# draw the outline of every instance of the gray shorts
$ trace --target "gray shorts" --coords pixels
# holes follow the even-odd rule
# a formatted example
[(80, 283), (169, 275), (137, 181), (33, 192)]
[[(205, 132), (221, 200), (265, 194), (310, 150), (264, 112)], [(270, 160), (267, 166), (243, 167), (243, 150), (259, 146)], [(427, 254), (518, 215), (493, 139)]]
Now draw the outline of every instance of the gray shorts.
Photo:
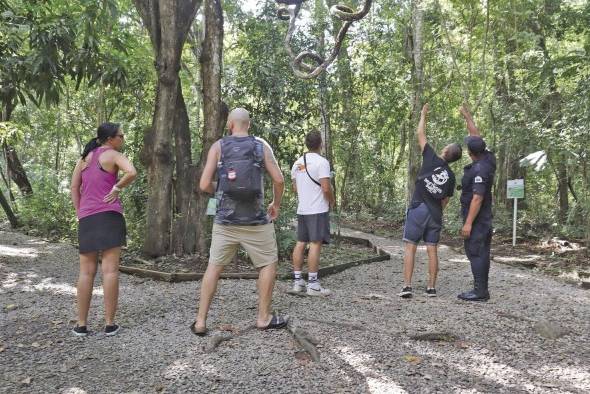
[(298, 222), (297, 229), (297, 241), (302, 242), (315, 242), (320, 241), (324, 244), (330, 244), (330, 223), (329, 212), (323, 212), (325, 213), (306, 215), (297, 215)]
[(440, 239), (440, 233), (442, 228), (441, 224), (435, 222), (431, 215), (427, 205), (422, 203), (414, 208), (409, 209), (407, 213), (406, 222), (404, 228), (403, 241), (417, 245), (422, 239), (426, 245), (437, 245)]

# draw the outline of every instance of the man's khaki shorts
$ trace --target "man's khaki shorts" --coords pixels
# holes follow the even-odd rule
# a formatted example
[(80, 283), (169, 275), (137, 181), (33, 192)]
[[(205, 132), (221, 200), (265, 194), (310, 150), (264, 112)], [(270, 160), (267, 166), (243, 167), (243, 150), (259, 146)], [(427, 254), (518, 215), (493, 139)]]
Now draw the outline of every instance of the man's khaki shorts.
[(256, 268), (260, 268), (270, 264), (278, 262), (278, 252), (274, 227), (273, 223), (262, 225), (225, 225), (214, 223), (212, 231), (212, 239), (210, 251), (209, 263), (216, 265), (225, 265), (229, 264), (235, 255), (240, 244), (244, 248)]

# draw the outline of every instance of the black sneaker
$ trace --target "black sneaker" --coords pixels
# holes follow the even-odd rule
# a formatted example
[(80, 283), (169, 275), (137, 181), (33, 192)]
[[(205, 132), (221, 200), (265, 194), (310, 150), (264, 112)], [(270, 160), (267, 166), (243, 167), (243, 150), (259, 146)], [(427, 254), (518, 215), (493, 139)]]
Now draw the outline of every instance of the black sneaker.
[(408, 286), (404, 286), (402, 290), (398, 295), (399, 297), (404, 298), (412, 298), (412, 287)]
[(427, 288), (425, 292), (425, 295), (428, 297), (436, 297), (437, 295), (436, 289), (434, 288)]
[(104, 331), (106, 336), (116, 336), (120, 329), (120, 326), (114, 324), (112, 325), (106, 325)]
[(88, 335), (88, 331), (86, 326), (80, 326), (76, 325), (71, 331), (75, 336), (84, 337)]

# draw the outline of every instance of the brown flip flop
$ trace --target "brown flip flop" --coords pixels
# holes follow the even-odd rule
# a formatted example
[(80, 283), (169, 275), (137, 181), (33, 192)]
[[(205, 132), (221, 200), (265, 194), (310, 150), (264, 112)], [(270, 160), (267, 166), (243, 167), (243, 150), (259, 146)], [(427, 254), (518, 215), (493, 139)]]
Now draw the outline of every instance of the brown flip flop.
[(208, 330), (206, 328), (203, 330), (197, 330), (196, 327), (196, 321), (191, 324), (190, 329), (193, 334), (201, 337), (206, 336)]

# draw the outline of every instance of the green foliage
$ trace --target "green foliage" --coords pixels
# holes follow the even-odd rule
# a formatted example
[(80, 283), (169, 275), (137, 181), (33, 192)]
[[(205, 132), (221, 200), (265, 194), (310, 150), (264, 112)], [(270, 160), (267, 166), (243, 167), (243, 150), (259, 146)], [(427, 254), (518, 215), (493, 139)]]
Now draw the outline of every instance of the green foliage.
[(285, 199), (282, 205), (279, 218), (275, 222), (275, 228), (277, 245), (279, 253), (279, 260), (287, 260), (291, 258), (291, 255), (296, 242), (296, 236), (293, 225), (297, 220), (296, 211), (297, 206), (295, 199)]
[(31, 180), (35, 191), (32, 195), (25, 197), (20, 197), (17, 201), (19, 208), (18, 214), (22, 224), (34, 230), (34, 233), (53, 238), (58, 238), (67, 239), (71, 241), (77, 242), (77, 222), (74, 208), (70, 199), (69, 186), (67, 183), (61, 182), (54, 172), (43, 168), (35, 168), (33, 172), (36, 176)]
[[(519, 226), (532, 234), (550, 232), (590, 238), (590, 151), (586, 142), (590, 137), (590, 3), (547, 0), (482, 2), (478, 1), (439, 0), (424, 3), (424, 41), (422, 55), (424, 70), (423, 100), (431, 103), (427, 129), (428, 140), (438, 152), (448, 142), (462, 141), (466, 129), (456, 109), (464, 100), (471, 104), (479, 128), (499, 160), (494, 194), (497, 231), (508, 234), (511, 230), (512, 205), (505, 197), (506, 179), (526, 178), (526, 198), (520, 202)], [(240, 1), (230, 0), (223, 3), (226, 16), (223, 82), (224, 101), (231, 107), (245, 106), (253, 116), (251, 132), (268, 139), (285, 174), (304, 149), (303, 135), (323, 125), (321, 106), (326, 106), (330, 128), (329, 153), (334, 172), (338, 199), (348, 218), (384, 217), (394, 223), (404, 219), (409, 148), (415, 144), (411, 97), (416, 88), (412, 72), (411, 2), (385, 0), (374, 3), (371, 14), (351, 28), (338, 59), (319, 80), (303, 81), (294, 77), (283, 42), (288, 24), (275, 18), (276, 2), (261, 0), (254, 11), (245, 11)], [(126, 152), (139, 170), (139, 177), (123, 195), (131, 247), (138, 247), (144, 230), (147, 175), (139, 160), (145, 127), (151, 124), (155, 91), (155, 75), (150, 41), (130, 0), (93, 1), (89, 0), (32, 2), (21, 0), (0, 1), (0, 112), (13, 112), (9, 123), (0, 123), (0, 136), (15, 146), (34, 183), (34, 198), (17, 200), (18, 213), (32, 226), (38, 218), (40, 228), (49, 229), (49, 213), (67, 205), (67, 192), (56, 193), (51, 185), (66, 185), (82, 146), (93, 136), (98, 123), (105, 120), (122, 122), (126, 138)], [(307, 49), (328, 52), (338, 27), (323, 2), (304, 2), (305, 18), (301, 20), (293, 41), (294, 50)], [(185, 47), (181, 76), (192, 128), (194, 160), (200, 154), (201, 104), (204, 99), (199, 80), (199, 39), (193, 48)], [(276, 230), (281, 256), (288, 256), (295, 240), (289, 228), (295, 216), (295, 197), (288, 190)], [(520, 159), (540, 149), (548, 153), (548, 165), (539, 172), (518, 166)], [(456, 195), (448, 206), (445, 225), (450, 234), (457, 234), (462, 224)], [(560, 171), (567, 176), (569, 211), (563, 216), (557, 200)], [(70, 235), (72, 216), (56, 215), (56, 229)], [(467, 157), (453, 167), (459, 181)], [(51, 108), (36, 108), (41, 101), (52, 104)], [(196, 18), (194, 31), (199, 31), (203, 20)], [(56, 203), (45, 211), (40, 207)]]

